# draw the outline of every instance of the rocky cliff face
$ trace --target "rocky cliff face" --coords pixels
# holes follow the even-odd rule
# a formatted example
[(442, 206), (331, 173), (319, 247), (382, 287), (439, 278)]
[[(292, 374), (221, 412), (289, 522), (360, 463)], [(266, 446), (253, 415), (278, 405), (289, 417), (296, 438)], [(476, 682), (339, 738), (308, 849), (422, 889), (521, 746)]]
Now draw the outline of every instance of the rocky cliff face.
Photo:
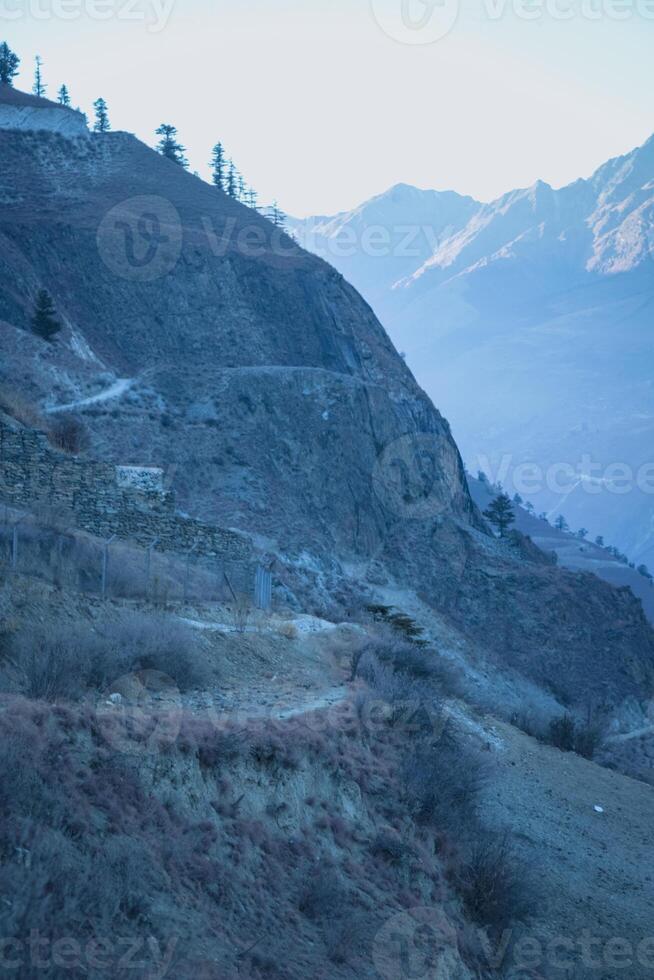
[[(3, 373), (12, 375), (20, 363), (41, 402), (51, 409), (77, 401), (94, 430), (96, 449), (116, 463), (175, 467), (175, 482), (187, 510), (275, 538), (279, 546), (313, 548), (328, 541), (344, 553), (375, 547), (383, 539), (386, 517), (373, 480), (378, 455), (385, 446), (414, 432), (424, 435), (445, 483), (443, 506), (452, 516), (471, 518), (473, 510), (449, 428), (414, 381), (369, 308), (332, 268), (303, 252), (256, 213), (237, 204), (123, 133), (91, 138), (83, 143), (0, 131), (5, 201), (0, 221), (0, 316), (5, 320)], [(25, 335), (37, 289), (49, 289), (66, 328), (52, 349)]]
[[(637, 604), (590, 580), (574, 581), (531, 557), (498, 548), (485, 532), (468, 493), (460, 458), (447, 424), (414, 380), (369, 307), (332, 267), (307, 253), (257, 215), (120, 132), (73, 141), (54, 134), (0, 130), (0, 351), (0, 383), (18, 388), (45, 413), (80, 414), (91, 429), (94, 455), (117, 465), (163, 466), (184, 508), (199, 519), (248, 532), (258, 545), (315, 568), (335, 562), (381, 566), (447, 616), (453, 629), (466, 633), (499, 661), (549, 683), (574, 653), (575, 665), (563, 683), (573, 700), (585, 678), (578, 666), (601, 646), (611, 699), (642, 689), (654, 662), (654, 640)], [(35, 294), (43, 287), (53, 295), (63, 326), (55, 345), (46, 345), (28, 331)], [(539, 670), (551, 651), (557, 652), (547, 669)]]
[(28, 132), (52, 132), (70, 138), (88, 137), (89, 132), (85, 117), (81, 112), (63, 107), (48, 100), (22, 93), (7, 85), (0, 84), (0, 129)]

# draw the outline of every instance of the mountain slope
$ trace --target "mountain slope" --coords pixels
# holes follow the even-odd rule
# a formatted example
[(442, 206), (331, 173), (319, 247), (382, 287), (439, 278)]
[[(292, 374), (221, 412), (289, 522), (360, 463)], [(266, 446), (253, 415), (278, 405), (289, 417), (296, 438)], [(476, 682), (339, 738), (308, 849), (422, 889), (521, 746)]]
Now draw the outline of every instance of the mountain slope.
[[(307, 242), (362, 289), (430, 395), (445, 409), (470, 468), (483, 468), (509, 486), (518, 465), (535, 461), (543, 474), (534, 486), (516, 485), (523, 496), (530, 495), (538, 509), (558, 514), (563, 509), (570, 522), (613, 540), (635, 560), (654, 563), (652, 488), (637, 476), (649, 462), (654, 422), (654, 401), (651, 376), (651, 333), (654, 310), (654, 137), (638, 149), (601, 167), (590, 179), (556, 190), (541, 182), (465, 213), (427, 257), (418, 249), (410, 261), (397, 255), (397, 238), (382, 261), (364, 248), (360, 230), (351, 256), (339, 254), (337, 229), (331, 221), (329, 241), (318, 230)], [(390, 229), (399, 223), (390, 191), (386, 206), (383, 197), (374, 199), (374, 223)], [(339, 233), (348, 241), (355, 218), (368, 212), (367, 204), (351, 215), (338, 216)], [(609, 467), (625, 463), (633, 473), (627, 494)], [(413, 190), (422, 197), (424, 218), (413, 230), (423, 242), (431, 193)], [(557, 480), (557, 463), (575, 476)], [(292, 224), (302, 242), (307, 222)], [(407, 222), (414, 221), (416, 202), (406, 209)], [(592, 472), (583, 470), (586, 455)]]
[[(2, 372), (7, 380), (24, 373), (26, 389), (49, 408), (92, 399), (120, 378), (130, 382), (122, 399), (89, 404), (84, 414), (92, 419), (97, 449), (115, 461), (168, 462), (185, 506), (210, 518), (280, 537), (285, 546), (335, 539), (345, 552), (380, 540), (385, 518), (371, 490), (377, 449), (412, 430), (432, 435), (454, 474), (446, 507), (461, 517), (473, 512), (448, 426), (420, 390), (370, 310), (333, 269), (278, 237), (270, 224), (123, 133), (66, 142), (52, 136), (0, 131), (6, 202), (0, 217), (0, 319), (4, 320)], [(48, 288), (66, 328), (51, 349), (26, 332), (37, 289)], [(262, 244), (242, 246), (248, 233)]]
[[(123, 133), (66, 137), (36, 129), (25, 132), (0, 127), (3, 203), (0, 215), (0, 384), (15, 388), (44, 414), (78, 415), (90, 429), (92, 454), (118, 464), (164, 466), (183, 506), (196, 517), (248, 533), (257, 547), (276, 555), (287, 602), (333, 601), (339, 594), (365, 596), (369, 581), (392, 580), (421, 595), (490, 662), (560, 689), (571, 702), (585, 699), (588, 660), (599, 664), (592, 692), (612, 703), (648, 690), (654, 671), (654, 638), (636, 601), (592, 578), (557, 571), (535, 549), (506, 547), (490, 536), (469, 496), (462, 464), (448, 425), (418, 385), (366, 302), (333, 268), (298, 247), (265, 220)], [(28, 330), (35, 296), (43, 287), (51, 293), (64, 327), (53, 345), (46, 344)], [(450, 201), (455, 210), (470, 203)]]

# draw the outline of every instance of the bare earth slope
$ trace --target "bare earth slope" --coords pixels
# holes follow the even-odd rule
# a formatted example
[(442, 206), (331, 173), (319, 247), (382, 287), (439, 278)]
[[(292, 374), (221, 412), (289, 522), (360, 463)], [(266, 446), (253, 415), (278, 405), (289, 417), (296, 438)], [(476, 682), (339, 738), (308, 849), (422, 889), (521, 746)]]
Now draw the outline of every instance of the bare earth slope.
[(536, 915), (527, 932), (544, 945), (540, 958), (513, 966), (537, 966), (539, 976), (615, 980), (627, 976), (633, 980), (651, 976), (654, 965), (653, 921), (654, 907), (654, 788), (580, 758), (541, 744), (510, 727), (497, 723), (493, 729), (502, 741), (492, 785), (488, 789), (483, 811), (493, 826), (510, 830), (518, 853), (532, 871), (538, 899)]

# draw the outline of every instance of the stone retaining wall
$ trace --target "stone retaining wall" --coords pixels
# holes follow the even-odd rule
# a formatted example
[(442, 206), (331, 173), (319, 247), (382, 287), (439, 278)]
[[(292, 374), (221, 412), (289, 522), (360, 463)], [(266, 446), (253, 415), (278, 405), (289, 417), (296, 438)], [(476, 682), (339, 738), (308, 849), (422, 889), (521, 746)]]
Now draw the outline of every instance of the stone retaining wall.
[(248, 538), (234, 532), (176, 514), (174, 493), (164, 489), (161, 472), (145, 467), (140, 480), (136, 467), (117, 467), (109, 463), (68, 456), (53, 450), (42, 433), (22, 427), (0, 414), (0, 499), (10, 505), (27, 509), (42, 504), (63, 508), (72, 514), (76, 526), (102, 538), (113, 536), (148, 546), (157, 538), (156, 550), (186, 553), (193, 548), (196, 558), (214, 558), (229, 562), (249, 562), (254, 558)]

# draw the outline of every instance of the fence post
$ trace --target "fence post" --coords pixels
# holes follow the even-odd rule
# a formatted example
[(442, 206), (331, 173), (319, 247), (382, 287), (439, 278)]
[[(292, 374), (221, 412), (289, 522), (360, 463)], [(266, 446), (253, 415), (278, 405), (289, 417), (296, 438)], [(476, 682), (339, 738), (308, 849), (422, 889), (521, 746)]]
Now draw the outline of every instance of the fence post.
[(233, 600), (235, 604), (237, 600), (236, 594), (233, 588), (230, 580), (227, 574), (223, 569), (223, 577), (227, 585)]
[(115, 534), (105, 540), (103, 547), (102, 572), (102, 582), (101, 591), (102, 601), (106, 600), (108, 563), (109, 551), (109, 546), (117, 536)]
[(272, 604), (272, 574), (270, 570), (266, 569), (259, 565), (256, 569), (255, 578), (255, 591), (254, 598), (256, 607), (265, 611), (270, 611)]
[(192, 556), (198, 546), (198, 542), (196, 542), (188, 553), (187, 557), (184, 581), (184, 587), (183, 600), (186, 604), (188, 597), (188, 581), (189, 577), (191, 556)]
[(151, 571), (151, 567), (152, 551), (160, 540), (158, 536), (148, 545), (146, 553), (146, 583), (145, 592), (146, 598), (149, 594)]
[(13, 524), (12, 531), (12, 551), (11, 566), (13, 571), (15, 572), (17, 568), (18, 555), (19, 533), (18, 529), (20, 524), (25, 520), (26, 515), (23, 515), (16, 520)]

